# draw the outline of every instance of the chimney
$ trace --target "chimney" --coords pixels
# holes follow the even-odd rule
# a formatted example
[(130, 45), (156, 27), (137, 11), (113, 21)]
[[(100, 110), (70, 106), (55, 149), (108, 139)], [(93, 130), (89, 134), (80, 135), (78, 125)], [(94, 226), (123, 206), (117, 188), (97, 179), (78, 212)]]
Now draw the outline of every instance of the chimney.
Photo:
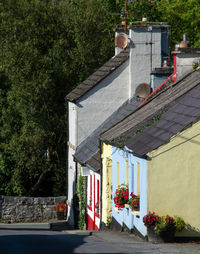
[(175, 50), (171, 53), (175, 55), (176, 61), (176, 81), (180, 80), (181, 78), (193, 70), (193, 66), (198, 65), (200, 62), (200, 48), (192, 48), (188, 47), (189, 43), (189, 41), (187, 41), (186, 35), (183, 35), (183, 41), (175, 46)]
[(187, 38), (186, 34), (183, 34), (183, 39), (181, 43), (180, 44), (180, 48), (187, 48), (189, 43), (187, 40)]
[(137, 87), (142, 83), (145, 83), (149, 85), (151, 90), (153, 87), (152, 85), (151, 74), (154, 68), (161, 68), (164, 61), (168, 59), (169, 51), (169, 30), (170, 28), (167, 23), (159, 22), (151, 22), (147, 19), (143, 19), (143, 21), (139, 22), (134, 22), (129, 25), (130, 50), (129, 71), (130, 97), (132, 97), (136, 92)]
[[(156, 68), (162, 68), (163, 62), (168, 60), (169, 54), (169, 31), (170, 27), (167, 23), (163, 22), (150, 22), (147, 18), (143, 18), (141, 22), (134, 22), (129, 24), (126, 35), (123, 26), (118, 26), (116, 29), (115, 38), (121, 40), (127, 36), (128, 44), (127, 44), (130, 49), (130, 53), (128, 66), (129, 78), (129, 98), (132, 98), (136, 93), (137, 87), (144, 83), (149, 85), (150, 89), (154, 88), (153, 87), (151, 76), (152, 71)], [(116, 42), (115, 54), (118, 54), (123, 48), (118, 47)], [(163, 76), (164, 79), (167, 74)], [(127, 41), (124, 39), (125, 43)], [(121, 45), (121, 43), (118, 44)]]

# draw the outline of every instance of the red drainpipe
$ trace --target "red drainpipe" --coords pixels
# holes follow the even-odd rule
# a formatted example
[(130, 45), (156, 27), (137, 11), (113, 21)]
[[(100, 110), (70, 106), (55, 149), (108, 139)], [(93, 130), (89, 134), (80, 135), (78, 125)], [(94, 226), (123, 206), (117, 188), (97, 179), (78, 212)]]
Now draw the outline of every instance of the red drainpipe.
[[(173, 57), (174, 61), (174, 73), (173, 71), (174, 79), (174, 83), (176, 83), (177, 77), (177, 72), (176, 74), (177, 70), (177, 65), (176, 60), (176, 56), (175, 53)], [(173, 54), (173, 53), (172, 52), (172, 54)]]
[(176, 57), (175, 53), (173, 57), (174, 61), (174, 71), (163, 83), (159, 86), (145, 99), (138, 107), (138, 108), (142, 106), (150, 97), (152, 97), (153, 94), (158, 90), (172, 77), (173, 77), (173, 82), (176, 83), (176, 73), (177, 69), (176, 62)]

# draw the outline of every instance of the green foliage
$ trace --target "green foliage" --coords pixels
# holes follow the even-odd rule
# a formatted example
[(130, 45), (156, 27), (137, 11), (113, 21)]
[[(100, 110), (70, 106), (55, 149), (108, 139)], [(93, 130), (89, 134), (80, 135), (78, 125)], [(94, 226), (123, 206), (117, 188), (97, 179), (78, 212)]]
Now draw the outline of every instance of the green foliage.
[(8, 81), (4, 91), (4, 100), (1, 104), (0, 110), (1, 114), (1, 125), (0, 129), (1, 143), (1, 151), (4, 168), (0, 177), (1, 187), (6, 177), (9, 188), (1, 189), (2, 193), (13, 195), (60, 195), (65, 193), (65, 154), (65, 135), (65, 110), (63, 100), (64, 94), (71, 88), (66, 85), (72, 78), (66, 69), (66, 67), (70, 62), (68, 51), (70, 47), (68, 39), (70, 30), (67, 25), (66, 18), (63, 24), (63, 20), (67, 12), (67, 8), (61, 2), (60, 6), (56, 6), (50, 1), (3, 1), (0, 5), (1, 17), (0, 36), (0, 67)]
[(154, 230), (157, 235), (161, 235), (164, 232), (172, 229), (173, 230), (179, 232), (183, 230), (184, 230), (186, 225), (184, 221), (181, 217), (177, 216), (173, 217), (175, 218), (168, 216), (170, 215), (166, 215), (166, 216), (159, 217), (159, 221), (158, 222), (155, 226)]
[(111, 225), (112, 221), (112, 216), (108, 216), (106, 222), (106, 226), (109, 227)]
[(79, 228), (82, 229), (83, 229), (85, 222), (85, 177), (80, 175), (79, 178), (79, 188), (80, 204), (80, 209), (79, 224)]
[(77, 216), (77, 218), (75, 218), (75, 222), (76, 222), (79, 229), (83, 229), (85, 224), (85, 177), (80, 174), (78, 178), (78, 183), (76, 187), (77, 202), (76, 207), (77, 205), (76, 210), (80, 211), (79, 212)]
[(35, 196), (58, 195), (65, 195), (66, 191), (66, 115), (64, 103), (64, 97), (73, 87), (83, 80), (114, 54), (113, 40), (113, 32), (112, 28), (116, 19), (108, 14), (106, 2), (102, 0), (92, 1), (93, 0), (83, 1), (76, 0), (72, 1), (62, 0), (58, 2), (50, 0), (43, 1), (37, 0), (5, 0), (0, 2), (0, 71), (1, 75), (0, 84), (0, 140), (1, 144), (0, 151), (0, 194), (13, 195), (31, 195)]
[(193, 70), (197, 68), (198, 66), (199, 68), (200, 63), (198, 62), (193, 62), (192, 67)]
[(184, 219), (178, 216), (175, 216), (175, 227), (177, 232), (183, 231), (185, 229), (186, 225), (185, 221), (183, 220)]
[(179, 43), (182, 39), (182, 35), (185, 33), (187, 34), (192, 46), (200, 46), (200, 34), (199, 30), (200, 20), (200, 11), (199, 13), (200, 6), (200, 2), (197, 0), (169, 0), (171, 1), (165, 0), (159, 0), (161, 1), (157, 1), (157, 9), (161, 14), (160, 19), (161, 17), (161, 21), (167, 21), (171, 26), (171, 42), (173, 46), (175, 43)]
[(159, 220), (154, 229), (155, 233), (158, 235), (162, 234), (165, 230), (166, 231), (173, 229), (171, 230), (175, 230), (175, 220), (174, 218), (169, 216), (170, 215), (165, 215), (167, 216), (163, 216), (159, 218)]
[[(0, 5), (0, 145), (0, 194), (13, 195), (32, 195), (36, 196), (57, 195), (62, 195), (66, 193), (66, 122), (67, 118), (64, 105), (64, 97), (68, 92), (86, 78), (114, 54), (114, 34), (113, 29), (120, 21), (120, 11), (125, 9), (125, 0), (72, 0), (62, 0), (58, 1), (48, 0), (43, 1), (37, 0), (1, 0)], [(128, 22), (140, 20), (143, 16), (147, 16), (150, 21), (168, 21), (172, 28), (172, 43), (180, 42), (183, 33), (187, 33), (192, 46), (199, 46), (200, 34), (199, 30), (200, 18), (199, 10), (200, 4), (197, 0), (182, 1), (178, 0), (161, 0), (157, 1), (141, 0), (128, 4)]]

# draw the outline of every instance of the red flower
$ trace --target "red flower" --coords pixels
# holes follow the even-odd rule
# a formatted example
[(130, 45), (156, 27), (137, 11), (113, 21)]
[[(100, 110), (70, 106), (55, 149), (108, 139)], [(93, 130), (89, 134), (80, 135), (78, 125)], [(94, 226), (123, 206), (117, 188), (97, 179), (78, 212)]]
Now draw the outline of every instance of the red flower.
[(114, 201), (115, 207), (122, 208), (124, 208), (124, 204), (126, 204), (128, 200), (129, 193), (128, 188), (126, 185), (121, 185), (117, 188), (119, 189), (116, 189), (115, 195), (113, 199)]
[(157, 215), (155, 215), (155, 213), (148, 212), (148, 214), (143, 217), (143, 221), (144, 225), (148, 227), (149, 226), (155, 226), (159, 220), (159, 216)]
[(63, 203), (57, 204), (56, 207), (56, 211), (65, 211), (66, 210), (66, 206), (64, 202)]

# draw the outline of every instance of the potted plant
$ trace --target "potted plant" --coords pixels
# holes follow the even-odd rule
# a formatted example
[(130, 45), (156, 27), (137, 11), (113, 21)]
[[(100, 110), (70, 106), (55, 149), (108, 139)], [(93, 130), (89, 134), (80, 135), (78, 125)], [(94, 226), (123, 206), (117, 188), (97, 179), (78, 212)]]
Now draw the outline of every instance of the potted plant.
[(148, 239), (151, 242), (162, 242), (162, 238), (155, 234), (155, 233), (154, 229), (157, 224), (158, 222), (159, 224), (160, 218), (159, 216), (154, 213), (156, 212), (151, 213), (149, 210), (148, 214), (143, 217), (143, 222), (146, 227), (147, 227)]
[(169, 216), (170, 215), (168, 215), (160, 217), (159, 223), (157, 223), (154, 229), (155, 233), (160, 236), (161, 236), (164, 241), (167, 242), (172, 242), (174, 241), (175, 227), (175, 220), (174, 218)]
[(116, 190), (115, 194), (114, 199), (115, 208), (118, 208), (118, 210), (122, 210), (125, 206), (126, 203), (127, 205), (129, 198), (129, 193), (128, 186), (124, 184), (121, 184)]
[(130, 195), (131, 197), (128, 202), (129, 205), (133, 212), (134, 211), (139, 211), (140, 201), (140, 196), (138, 195), (133, 194), (133, 191)]
[(64, 220), (65, 218), (66, 204), (63, 202), (56, 205), (56, 207), (57, 219), (60, 220)]
[(162, 241), (169, 242), (173, 242), (174, 240), (174, 236), (176, 231), (181, 231), (185, 228), (185, 224), (184, 220), (180, 217), (176, 216), (174, 218), (168, 215), (160, 217), (154, 213), (149, 212), (146, 216), (143, 217), (143, 222), (146, 227), (147, 225), (148, 238), (150, 242), (164, 242)]
[(184, 230), (186, 226), (186, 224), (184, 220), (182, 220), (184, 219), (178, 216), (175, 216), (175, 230), (176, 232), (180, 232)]
[(98, 213), (99, 213), (99, 203), (98, 201), (95, 205), (95, 212)]

